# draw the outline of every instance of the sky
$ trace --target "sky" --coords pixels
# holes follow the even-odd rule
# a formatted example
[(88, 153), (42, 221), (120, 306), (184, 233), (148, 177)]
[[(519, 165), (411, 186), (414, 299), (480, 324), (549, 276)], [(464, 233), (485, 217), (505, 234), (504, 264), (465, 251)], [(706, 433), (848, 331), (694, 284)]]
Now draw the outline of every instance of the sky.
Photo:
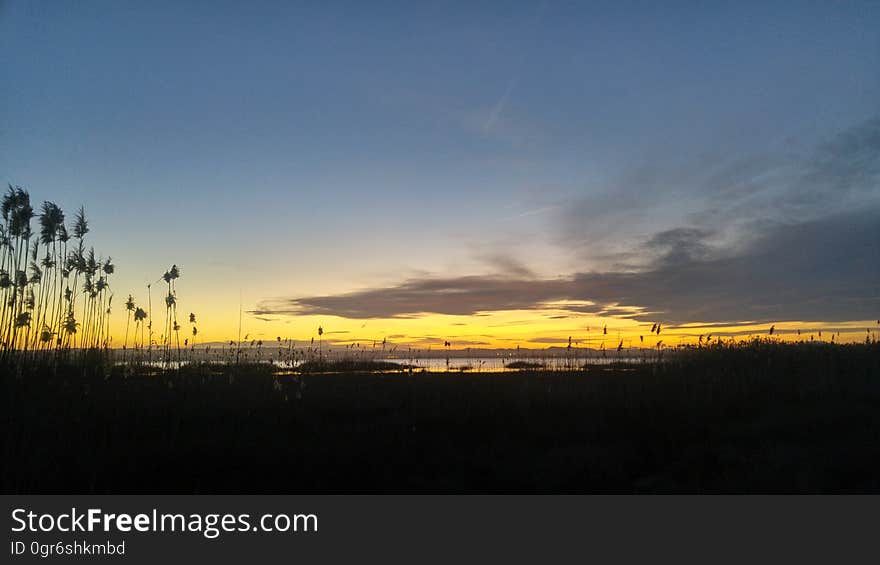
[[(35, 201), (54, 200), (69, 213), (83, 205), (93, 227), (87, 242), (118, 265), (110, 285), (120, 304), (129, 293), (140, 305), (147, 300), (146, 287), (176, 263), (180, 309), (197, 314), (201, 340), (228, 340), (241, 332), (262, 339), (310, 339), (321, 324), (328, 339), (345, 343), (387, 339), (419, 346), (540, 347), (567, 342), (634, 341), (661, 320), (669, 344), (702, 334), (751, 335), (774, 324), (782, 332), (840, 331), (844, 339), (861, 339), (880, 316), (880, 9), (876, 2), (592, 3), (534, 2), (248, 2), (6, 2), (0, 3), (0, 47), (4, 84), (0, 92), (0, 172), (6, 182), (26, 188)], [(117, 338), (126, 321), (121, 306), (113, 312)]]

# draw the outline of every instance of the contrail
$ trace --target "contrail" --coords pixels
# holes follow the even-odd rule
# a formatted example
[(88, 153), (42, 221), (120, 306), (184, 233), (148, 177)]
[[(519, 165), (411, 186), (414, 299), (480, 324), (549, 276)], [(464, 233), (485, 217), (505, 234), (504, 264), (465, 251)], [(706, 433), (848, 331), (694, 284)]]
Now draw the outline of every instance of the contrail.
[(484, 133), (489, 133), (491, 129), (497, 121), (504, 108), (505, 104), (515, 85), (516, 80), (515, 78), (510, 80), (507, 88), (504, 93), (497, 102), (493, 108), (483, 127)]

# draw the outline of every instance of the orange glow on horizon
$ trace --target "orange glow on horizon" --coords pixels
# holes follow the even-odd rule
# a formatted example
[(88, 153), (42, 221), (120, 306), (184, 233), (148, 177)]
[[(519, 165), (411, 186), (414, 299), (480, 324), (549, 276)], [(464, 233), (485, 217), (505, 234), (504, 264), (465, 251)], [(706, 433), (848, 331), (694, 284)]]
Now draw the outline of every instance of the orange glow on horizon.
[[(333, 316), (297, 316), (283, 315), (257, 316), (243, 312), (240, 337), (274, 343), (279, 338), (304, 343), (318, 338), (317, 327), (324, 327), (323, 343), (337, 345), (359, 344), (367, 347), (383, 341), (400, 346), (439, 350), (447, 340), (454, 349), (498, 349), (566, 347), (570, 336), (574, 348), (615, 349), (622, 342), (624, 347), (656, 347), (661, 341), (664, 346), (699, 343), (700, 336), (736, 340), (769, 336), (773, 326), (773, 338), (789, 341), (832, 341), (842, 343), (863, 342), (865, 338), (880, 339), (880, 328), (875, 321), (826, 322), (816, 321), (797, 321), (766, 323), (713, 324), (709, 323), (666, 324), (659, 315), (660, 334), (651, 333), (653, 323), (618, 317), (603, 317), (550, 309), (534, 309), (479, 313), (469, 316), (426, 314), (403, 318), (371, 319), (352, 319)], [(220, 310), (204, 304), (198, 309), (194, 303), (192, 311), (196, 316), (196, 344), (235, 342), (239, 337), (238, 305)], [(122, 347), (126, 330), (126, 310), (115, 306), (112, 315), (112, 347)], [(188, 322), (190, 310), (184, 301), (178, 311), (180, 343), (192, 339), (192, 324)], [(154, 341), (162, 343), (164, 308), (153, 296)], [(133, 321), (128, 330), (129, 348), (133, 343), (135, 328)]]

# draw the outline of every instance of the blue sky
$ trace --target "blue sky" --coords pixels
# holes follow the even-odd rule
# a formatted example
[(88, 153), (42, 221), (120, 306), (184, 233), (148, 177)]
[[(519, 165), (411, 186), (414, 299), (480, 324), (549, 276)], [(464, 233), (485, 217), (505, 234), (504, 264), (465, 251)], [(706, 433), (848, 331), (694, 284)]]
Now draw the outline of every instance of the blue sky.
[[(482, 275), (522, 265), (541, 279), (646, 264), (645, 242), (663, 231), (721, 225), (712, 241), (724, 250), (737, 249), (752, 231), (749, 207), (723, 209), (705, 199), (706, 183), (720, 172), (784, 177), (828, 144), (880, 116), (880, 10), (876, 3), (499, 3), (371, 3), (31, 2), (12, 2), (0, 6), (0, 35), (4, 72), (0, 166), (5, 181), (28, 187), (35, 199), (56, 199), (68, 210), (82, 203), (93, 218), (95, 242), (105, 253), (119, 257), (121, 281), (137, 286), (178, 261), (216, 298), (236, 297), (241, 286), (249, 303), (277, 296), (323, 295), (396, 284), (412, 277)], [(877, 203), (872, 168), (844, 205), (854, 209)], [(789, 192), (762, 180), (762, 194)], [(764, 222), (790, 221), (770, 214)]]

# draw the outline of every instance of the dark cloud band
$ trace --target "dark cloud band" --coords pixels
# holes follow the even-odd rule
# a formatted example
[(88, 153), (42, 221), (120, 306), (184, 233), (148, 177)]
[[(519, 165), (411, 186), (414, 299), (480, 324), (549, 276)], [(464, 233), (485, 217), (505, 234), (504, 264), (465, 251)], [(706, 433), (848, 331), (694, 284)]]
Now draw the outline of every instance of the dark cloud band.
[[(549, 308), (571, 312), (622, 316), (643, 320), (664, 319), (671, 323), (802, 320), (844, 321), (877, 318), (880, 303), (880, 209), (868, 209), (799, 224), (778, 225), (758, 236), (744, 251), (731, 257), (707, 258), (701, 253), (680, 252), (679, 246), (692, 250), (694, 246), (682, 232), (675, 235), (676, 246), (645, 270), (633, 272), (581, 273), (565, 279), (540, 279), (488, 276), (413, 279), (393, 286), (331, 296), (316, 296), (264, 301), (255, 314), (333, 315), (349, 318), (405, 318), (428, 314), (469, 315), (482, 312)], [(702, 237), (700, 232), (692, 232), (690, 237)]]

